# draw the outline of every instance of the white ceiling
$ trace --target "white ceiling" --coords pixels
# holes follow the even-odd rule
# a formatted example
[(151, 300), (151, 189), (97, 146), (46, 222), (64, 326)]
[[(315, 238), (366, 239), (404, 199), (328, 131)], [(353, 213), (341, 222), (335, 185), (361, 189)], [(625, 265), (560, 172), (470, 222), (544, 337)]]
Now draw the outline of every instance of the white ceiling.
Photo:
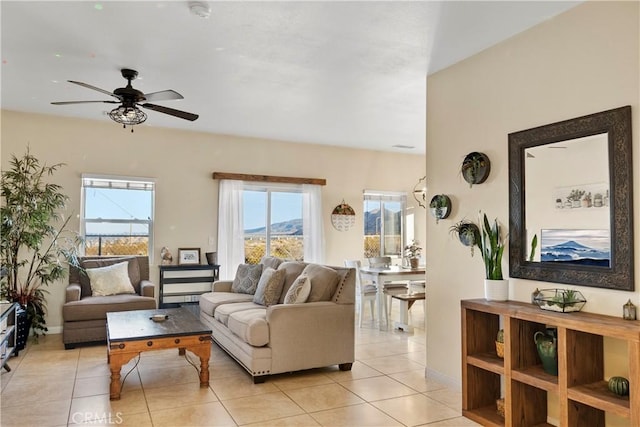
[[(51, 101), (112, 99), (106, 95), (66, 82), (74, 79), (110, 91), (127, 84), (118, 71), (122, 68), (138, 69), (140, 78), (132, 85), (144, 93), (173, 89), (182, 94), (185, 100), (156, 102), (165, 106), (200, 114), (199, 120), (191, 122), (148, 110), (149, 120), (139, 127), (154, 126), (291, 141), (415, 153), (425, 152), (426, 75), (442, 69), (578, 4), (574, 2), (543, 1), (533, 2), (511, 1), (343, 2), (210, 2), (211, 15), (207, 20), (190, 13), (188, 1), (102, 1), (41, 1), (0, 1), (2, 62), (1, 108), (5, 109), (110, 121), (104, 112), (114, 107), (110, 103), (52, 106)], [(415, 149), (397, 149), (394, 145), (411, 146)]]

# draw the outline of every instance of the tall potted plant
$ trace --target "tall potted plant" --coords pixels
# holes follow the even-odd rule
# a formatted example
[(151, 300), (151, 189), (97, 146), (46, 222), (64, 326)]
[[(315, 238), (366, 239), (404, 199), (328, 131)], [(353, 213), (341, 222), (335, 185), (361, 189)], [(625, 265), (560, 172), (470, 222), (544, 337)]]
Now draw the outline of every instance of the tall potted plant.
[(508, 280), (503, 279), (502, 268), (502, 258), (505, 246), (506, 236), (502, 236), (501, 228), (496, 218), (491, 225), (485, 213), (483, 214), (480, 241), (477, 243), (481, 253), (485, 267), (485, 280), (484, 287), (485, 297), (487, 300), (506, 301), (508, 298)]
[(459, 238), (460, 241), (463, 245), (471, 247), (471, 255), (474, 255), (473, 249), (476, 245), (481, 253), (485, 268), (485, 281), (484, 285), (485, 297), (488, 300), (504, 301), (508, 299), (508, 280), (503, 279), (502, 270), (502, 257), (504, 252), (506, 237), (502, 235), (501, 228), (496, 218), (491, 225), (485, 213), (480, 219), (480, 227), (468, 220), (463, 220), (457, 223), (450, 228), (451, 233)]
[[(62, 193), (59, 185), (47, 182), (46, 179), (55, 173), (63, 164), (41, 165), (38, 159), (31, 155), (28, 148), (21, 158), (12, 155), (9, 170), (2, 171), (1, 187), (2, 205), (0, 209), (1, 232), (0, 257), (3, 267), (2, 276), (0, 280), (2, 297), (20, 304), (23, 310), (19, 320), (31, 326), (18, 325), (18, 350), (23, 349), (30, 329), (33, 329), (35, 338), (47, 331), (45, 316), (47, 311), (46, 304), (47, 285), (63, 278), (66, 272), (66, 264), (70, 262), (77, 265), (77, 251), (80, 241), (79, 236), (66, 230), (70, 217), (64, 219), (60, 213), (64, 208), (68, 197)], [(62, 220), (61, 226), (54, 225)], [(20, 332), (26, 335), (20, 337)]]

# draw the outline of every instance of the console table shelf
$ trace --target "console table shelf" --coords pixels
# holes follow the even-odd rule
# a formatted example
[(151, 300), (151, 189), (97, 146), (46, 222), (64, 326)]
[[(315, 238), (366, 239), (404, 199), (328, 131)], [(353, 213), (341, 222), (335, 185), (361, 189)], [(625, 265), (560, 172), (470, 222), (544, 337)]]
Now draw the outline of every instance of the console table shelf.
[[(631, 426), (640, 425), (640, 321), (625, 321), (620, 318), (589, 313), (559, 313), (544, 311), (531, 304), (513, 301), (496, 302), (479, 300), (461, 300), (462, 349), (463, 415), (483, 425), (494, 426), (547, 426), (547, 392), (557, 396), (559, 403), (559, 425), (564, 426), (605, 426), (605, 412), (626, 418)], [(604, 337), (625, 341), (627, 346), (627, 365), (624, 370), (628, 374), (630, 385), (630, 397), (619, 397), (609, 391), (604, 373)], [(543, 371), (533, 338), (536, 331), (543, 331), (548, 327), (557, 328), (558, 376), (550, 375)], [(499, 328), (504, 328), (505, 347), (503, 360), (495, 355), (495, 336)], [(505, 418), (498, 416), (495, 401), (502, 396), (505, 400)]]
[(187, 304), (194, 304), (198, 303), (200, 295), (207, 292), (211, 292), (211, 286), (214, 281), (218, 280), (219, 276), (219, 265), (201, 265), (160, 265), (159, 302), (159, 308), (165, 308), (176, 307)]

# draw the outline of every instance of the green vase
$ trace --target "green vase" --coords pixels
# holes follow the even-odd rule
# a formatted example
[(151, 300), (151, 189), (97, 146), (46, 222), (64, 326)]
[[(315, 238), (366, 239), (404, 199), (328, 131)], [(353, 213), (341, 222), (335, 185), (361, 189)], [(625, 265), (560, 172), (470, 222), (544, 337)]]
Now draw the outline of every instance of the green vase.
[(548, 374), (558, 376), (557, 340), (553, 330), (548, 329), (546, 333), (538, 330), (534, 335), (534, 341), (536, 345), (538, 353), (542, 363), (543, 369)]

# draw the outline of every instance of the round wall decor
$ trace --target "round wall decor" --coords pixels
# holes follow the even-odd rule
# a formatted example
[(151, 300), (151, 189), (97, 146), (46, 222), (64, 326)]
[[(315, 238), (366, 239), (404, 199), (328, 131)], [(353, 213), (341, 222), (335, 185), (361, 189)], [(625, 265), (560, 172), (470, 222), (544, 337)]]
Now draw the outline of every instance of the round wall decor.
[(490, 173), (490, 160), (486, 154), (479, 152), (470, 152), (464, 159), (461, 166), (461, 172), (464, 179), (470, 184), (470, 188), (474, 184), (479, 184), (485, 182)]
[(438, 223), (440, 219), (445, 219), (450, 215), (451, 211), (451, 201), (449, 197), (443, 194), (434, 195), (429, 204), (430, 212), (436, 219), (436, 223)]
[(331, 220), (333, 227), (339, 231), (348, 231), (355, 223), (355, 213), (354, 209), (343, 200), (341, 204), (337, 205), (332, 212), (331, 216)]

